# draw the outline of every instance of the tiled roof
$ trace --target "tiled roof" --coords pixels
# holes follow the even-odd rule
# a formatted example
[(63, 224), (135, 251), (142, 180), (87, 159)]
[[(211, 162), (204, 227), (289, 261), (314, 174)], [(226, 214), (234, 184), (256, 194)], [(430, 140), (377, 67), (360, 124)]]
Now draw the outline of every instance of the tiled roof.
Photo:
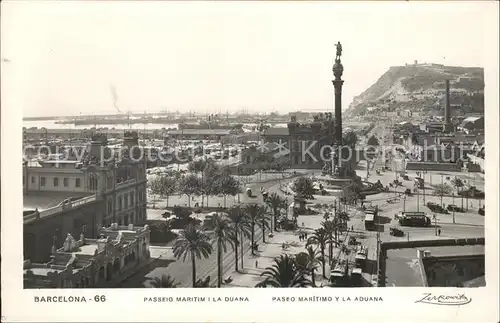
[(289, 135), (289, 129), (286, 127), (272, 127), (265, 130), (263, 136), (285, 136)]

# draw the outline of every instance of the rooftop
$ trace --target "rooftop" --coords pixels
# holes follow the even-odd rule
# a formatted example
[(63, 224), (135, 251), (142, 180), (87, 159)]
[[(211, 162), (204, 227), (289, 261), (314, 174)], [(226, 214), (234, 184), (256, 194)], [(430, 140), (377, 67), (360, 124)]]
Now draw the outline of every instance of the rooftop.
[(467, 245), (465, 246), (452, 246), (430, 247), (415, 248), (395, 249), (391, 249), (387, 251), (387, 257), (386, 272), (387, 282), (386, 286), (391, 287), (420, 287), (424, 286), (424, 282), (422, 274), (425, 272), (417, 258), (417, 250), (421, 250), (430, 251), (432, 257), (448, 257), (455, 256), (459, 257), (480, 255), (484, 255), (485, 251), (485, 245)]
[(231, 134), (232, 130), (230, 129), (205, 129), (201, 128), (199, 129), (189, 129), (175, 130), (171, 130), (167, 131), (167, 135), (227, 135)]
[(98, 249), (98, 245), (96, 244), (83, 244), (85, 245), (81, 245), (77, 250), (73, 251), (71, 251), (75, 254), (94, 255), (95, 251), (96, 250)]
[(289, 135), (289, 129), (286, 127), (273, 127), (266, 129), (263, 134), (265, 136), (285, 136)]
[(39, 211), (41, 211), (57, 206), (66, 199), (71, 198), (78, 199), (89, 196), (96, 193), (67, 192), (34, 192), (30, 191), (28, 195), (23, 195), (23, 210), (35, 210), (37, 207)]

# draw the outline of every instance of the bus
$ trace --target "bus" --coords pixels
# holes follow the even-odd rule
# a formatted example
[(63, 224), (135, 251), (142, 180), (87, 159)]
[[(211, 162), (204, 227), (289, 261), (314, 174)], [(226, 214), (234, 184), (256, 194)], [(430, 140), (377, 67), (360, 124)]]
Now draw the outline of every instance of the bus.
[(378, 212), (378, 207), (376, 206), (375, 208), (371, 207), (365, 210), (365, 221), (364, 219), (365, 225), (365, 229), (370, 231), (375, 229), (375, 224)]
[(400, 216), (398, 217), (399, 219), (399, 224), (402, 226), (427, 227), (431, 225), (431, 219), (427, 216), (426, 216), (425, 212), (402, 212)]
[(342, 287), (345, 286), (349, 277), (348, 272), (349, 268), (348, 263), (345, 254), (344, 257), (340, 256), (330, 273), (330, 280), (334, 286)]
[(364, 246), (360, 246), (360, 247), (355, 257), (355, 264), (357, 268), (365, 268), (366, 264), (367, 254), (367, 248)]

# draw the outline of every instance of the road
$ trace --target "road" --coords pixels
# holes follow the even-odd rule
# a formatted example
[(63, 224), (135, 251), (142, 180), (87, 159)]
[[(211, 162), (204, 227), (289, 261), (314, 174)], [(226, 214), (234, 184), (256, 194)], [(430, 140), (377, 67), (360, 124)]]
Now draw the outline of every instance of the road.
[[(425, 206), (427, 202), (462, 205), (462, 199), (458, 197), (442, 197), (429, 195), (432, 191), (432, 185), (444, 182), (450, 183), (454, 176), (461, 177), (470, 176), (466, 174), (445, 174), (427, 173), (425, 185), (428, 191), (422, 190), (417, 194), (406, 198), (398, 193), (381, 193), (367, 197), (367, 202), (379, 206), (379, 221), (378, 232), (366, 231), (364, 227), (364, 215), (360, 213), (354, 216), (349, 223), (358, 234), (358, 238), (368, 249), (368, 259), (375, 263), (377, 256), (377, 233), (380, 241), (413, 240), (476, 237), (484, 237), (484, 217), (478, 214), (478, 209), (485, 201), (477, 200), (469, 200), (464, 202), (468, 208), (467, 212), (450, 214), (436, 214), (436, 219), (431, 227), (422, 228), (416, 227), (401, 227), (398, 222), (393, 216), (403, 210), (410, 211), (424, 211), (429, 215), (434, 214)], [(365, 169), (357, 170), (358, 175), (363, 178), (367, 178), (372, 182), (379, 180), (385, 187), (397, 177), (395, 171), (404, 170), (404, 161), (401, 155), (395, 153), (388, 157), (392, 171), (382, 172), (379, 176), (372, 170), (368, 173)], [(387, 130), (377, 125), (369, 136), (376, 134), (380, 139), (381, 144), (388, 148), (392, 146), (392, 137)], [(399, 227), (406, 234), (402, 237), (390, 236), (389, 227)], [(372, 164), (371, 170), (381, 168), (385, 163), (387, 157), (383, 155)], [(484, 185), (484, 179), (467, 177), (467, 181), (473, 181), (480, 190)], [(397, 189), (402, 192), (407, 188), (413, 190), (413, 180), (403, 182), (403, 186)], [(376, 266), (372, 266), (372, 274), (376, 275)], [(417, 175), (410, 172), (410, 180)], [(442, 233), (437, 237), (439, 228)], [(369, 279), (370, 275), (366, 275), (364, 279)], [(389, 199), (395, 201), (389, 203)]]
[[(147, 280), (167, 274), (172, 276), (175, 281), (180, 283), (180, 287), (192, 287), (192, 273), (191, 262), (188, 257), (185, 262), (181, 260), (176, 260), (173, 254), (172, 247), (166, 247), (150, 246), (151, 257), (155, 259), (150, 266), (141, 270), (121, 284), (121, 288), (138, 288), (143, 287), (143, 283)], [(217, 277), (217, 254), (215, 249), (208, 258), (196, 259), (196, 271), (197, 279), (203, 279), (210, 275), (211, 284), (215, 284)], [(223, 277), (225, 277), (225, 273), (234, 270), (234, 252), (230, 246), (223, 255), (223, 266), (224, 270)], [(251, 183), (247, 185), (255, 192), (259, 192), (260, 186), (271, 192), (279, 190), (279, 185), (277, 180), (273, 180), (265, 183)], [(262, 197), (260, 194), (256, 197), (249, 197), (245, 194), (241, 194), (241, 203), (258, 203), (263, 204)], [(255, 239), (257, 243), (262, 244), (262, 232), (259, 226), (256, 226)], [(246, 256), (250, 254), (250, 243), (249, 239), (245, 239), (243, 245)], [(239, 260), (241, 268), (241, 254), (239, 251)], [(244, 266), (252, 266), (252, 264), (248, 263)]]

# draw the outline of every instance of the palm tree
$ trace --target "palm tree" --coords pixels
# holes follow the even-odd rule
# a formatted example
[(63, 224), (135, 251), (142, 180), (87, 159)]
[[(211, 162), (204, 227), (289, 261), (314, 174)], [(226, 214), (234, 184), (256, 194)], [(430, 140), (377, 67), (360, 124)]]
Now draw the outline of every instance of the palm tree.
[(312, 280), (312, 285), (316, 287), (315, 280), (315, 270), (317, 266), (321, 261), (321, 259), (319, 255), (318, 254), (317, 249), (313, 248), (312, 246), (308, 246), (306, 249), (307, 253), (307, 266), (310, 271), (310, 273)]
[(154, 278), (147, 281), (147, 286), (151, 288), (175, 288), (181, 283), (176, 283), (174, 279), (169, 275), (164, 274), (160, 277), (154, 277)]
[(259, 219), (260, 225), (262, 232), (262, 238), (264, 244), (265, 242), (265, 230), (266, 228), (270, 228), (270, 225), (271, 219), (267, 213), (265, 208), (262, 208), (263, 212), (259, 214)]
[(273, 232), (273, 227), (276, 228), (277, 220), (279, 216), (280, 212), (280, 210), (286, 202), (281, 196), (276, 193), (271, 193), (266, 200), (266, 203), (273, 212), (272, 213), (274, 217), (273, 225), (272, 225), (271, 228), (271, 232)]
[(173, 254), (179, 260), (182, 256), (182, 261), (185, 261), (188, 256), (191, 258), (192, 266), (192, 284), (195, 288), (196, 278), (196, 258), (201, 259), (201, 257), (208, 258), (213, 249), (209, 241), (209, 238), (204, 231), (192, 224), (188, 224), (185, 229), (181, 230), (178, 237), (173, 246)]
[(306, 244), (306, 248), (312, 244), (318, 245), (320, 249), (321, 254), (322, 272), (323, 277), (326, 278), (325, 267), (325, 251), (326, 245), (329, 241), (328, 234), (324, 228), (320, 228), (315, 230), (313, 234), (308, 240)]
[(251, 244), (252, 248), (251, 249), (252, 255), (255, 255), (254, 249), (255, 239), (255, 226), (259, 221), (262, 213), (264, 212), (262, 207), (259, 205), (254, 203), (252, 204), (248, 204), (244, 207), (244, 211), (248, 217), (248, 221), (250, 225), (251, 233)]
[(280, 258), (275, 258), (274, 263), (271, 267), (267, 267), (261, 276), (266, 276), (265, 280), (257, 284), (256, 287), (307, 287), (312, 285), (311, 281), (304, 277), (304, 273), (297, 268), (297, 264), (294, 258), (288, 255), (281, 255)]
[(338, 215), (338, 220), (339, 220), (341, 224), (345, 225), (346, 229), (347, 227), (347, 223), (350, 219), (350, 218), (347, 212), (339, 212)]
[(339, 227), (338, 219), (334, 218), (333, 220), (329, 220), (321, 222), (322, 228), (325, 230), (327, 238), (329, 245), (329, 260), (330, 264), (332, 262), (333, 252), (333, 246), (334, 244), (338, 244), (338, 237), (337, 235)]
[[(235, 269), (238, 273), (238, 246), (241, 245), (241, 256), (242, 268), (243, 266), (243, 254), (244, 256), (243, 247), (243, 240), (244, 236), (248, 238), (250, 235), (250, 227), (248, 219), (244, 213), (239, 206), (237, 206), (230, 209), (228, 213), (228, 217), (232, 225), (233, 229), (231, 236), (234, 243), (235, 261)], [(239, 234), (240, 238), (237, 238)]]
[(208, 226), (213, 229), (214, 234), (213, 238), (213, 242), (217, 244), (217, 264), (218, 272), (217, 287), (221, 288), (222, 282), (222, 271), (223, 267), (222, 260), (222, 252), (227, 252), (227, 245), (229, 244), (235, 250), (233, 242), (234, 240), (233, 230), (234, 230), (228, 217), (218, 213), (208, 219), (207, 227)]

